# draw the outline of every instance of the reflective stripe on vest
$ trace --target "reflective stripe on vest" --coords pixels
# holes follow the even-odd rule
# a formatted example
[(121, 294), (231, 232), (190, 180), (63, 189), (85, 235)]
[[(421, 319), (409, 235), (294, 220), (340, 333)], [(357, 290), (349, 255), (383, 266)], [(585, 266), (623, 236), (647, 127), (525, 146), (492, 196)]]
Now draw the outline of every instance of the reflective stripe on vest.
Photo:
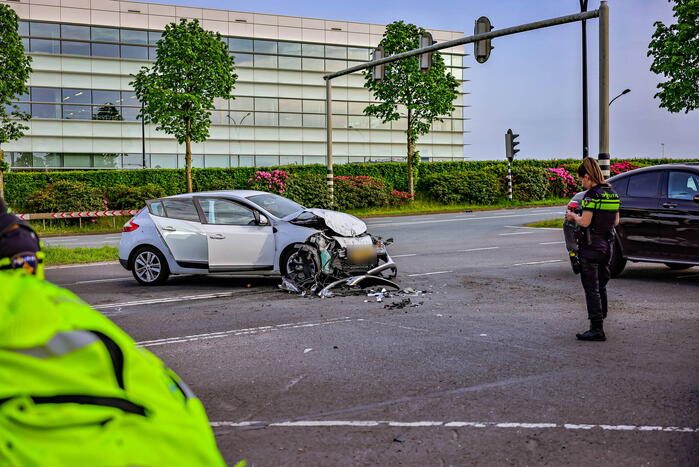
[(57, 333), (44, 345), (31, 348), (21, 349), (7, 349), (29, 356), (42, 359), (65, 355), (69, 353), (86, 347), (96, 341), (100, 341), (99, 337), (90, 331), (76, 330)]

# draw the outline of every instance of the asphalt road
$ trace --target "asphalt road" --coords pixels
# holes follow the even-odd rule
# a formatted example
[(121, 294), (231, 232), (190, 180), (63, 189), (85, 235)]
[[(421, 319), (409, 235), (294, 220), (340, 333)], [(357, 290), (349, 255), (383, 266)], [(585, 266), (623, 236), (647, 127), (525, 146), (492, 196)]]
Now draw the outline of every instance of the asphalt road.
[[(221, 276), (173, 277), (163, 287), (141, 287), (117, 264), (48, 269), (47, 278), (72, 290), (100, 310), (179, 373), (204, 402), (221, 450), (229, 464), (246, 457), (251, 465), (675, 465), (695, 465), (699, 456), (699, 268), (673, 272), (662, 265), (630, 264), (623, 276), (610, 283), (610, 315), (605, 325), (609, 341), (602, 343), (578, 342), (573, 335), (587, 326), (582, 287), (567, 263), (561, 231), (523, 228), (522, 223), (560, 216), (560, 208), (369, 219), (370, 232), (396, 239), (390, 250), (399, 264), (399, 284), (427, 293), (378, 301), (363, 295), (314, 299), (298, 297), (276, 290), (276, 279)], [(408, 297), (415, 307), (384, 308)]]

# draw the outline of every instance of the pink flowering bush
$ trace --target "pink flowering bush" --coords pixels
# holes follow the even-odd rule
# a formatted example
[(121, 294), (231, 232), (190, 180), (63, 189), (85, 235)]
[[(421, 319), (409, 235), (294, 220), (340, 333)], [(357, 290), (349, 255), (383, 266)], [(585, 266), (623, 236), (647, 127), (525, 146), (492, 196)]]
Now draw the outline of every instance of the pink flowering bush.
[(579, 182), (563, 165), (557, 168), (546, 168), (549, 181), (549, 192), (553, 195), (559, 197), (567, 197), (572, 196), (577, 192), (583, 190)]
[(640, 166), (634, 164), (627, 161), (624, 161), (617, 163), (610, 166), (610, 173), (612, 176), (615, 175), (639, 168)]
[(289, 176), (284, 170), (273, 170), (272, 172), (256, 171), (254, 176), (247, 180), (251, 189), (279, 194), (285, 194), (288, 185), (287, 180)]
[(410, 201), (414, 200), (414, 196), (407, 192), (403, 192), (395, 189), (391, 192), (391, 196), (389, 199), (390, 205), (397, 206), (402, 205), (407, 203)]

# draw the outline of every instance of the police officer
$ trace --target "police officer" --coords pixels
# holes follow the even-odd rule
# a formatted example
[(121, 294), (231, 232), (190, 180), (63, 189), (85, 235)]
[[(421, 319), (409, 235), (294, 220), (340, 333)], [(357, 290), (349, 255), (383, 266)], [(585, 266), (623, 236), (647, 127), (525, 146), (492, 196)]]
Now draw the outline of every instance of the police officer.
[(588, 331), (576, 334), (578, 340), (591, 341), (606, 341), (603, 322), (607, 315), (607, 295), (606, 286), (610, 277), (610, 263), (614, 238), (614, 228), (619, 222), (619, 197), (610, 185), (606, 183), (596, 159), (586, 158), (576, 171), (586, 191), (582, 204), (582, 214), (578, 215), (570, 211), (566, 213), (566, 219), (580, 226), (583, 234), (580, 243), (580, 256), (581, 280), (585, 293), (588, 315), (591, 325)]
[(27, 272), (43, 279), (43, 255), (41, 251), (39, 238), (31, 228), (16, 216), (12, 214), (2, 198), (0, 198), (0, 270), (13, 269), (23, 269)]

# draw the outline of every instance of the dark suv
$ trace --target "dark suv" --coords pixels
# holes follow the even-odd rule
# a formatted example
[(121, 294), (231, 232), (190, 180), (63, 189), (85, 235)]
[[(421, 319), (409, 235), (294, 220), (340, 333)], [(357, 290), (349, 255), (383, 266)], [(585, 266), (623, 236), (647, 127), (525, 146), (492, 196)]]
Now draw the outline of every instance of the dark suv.
[(635, 262), (655, 262), (664, 263), (672, 269), (685, 269), (699, 264), (699, 164), (666, 164), (638, 169), (614, 176), (608, 180), (621, 197), (620, 224), (617, 228), (617, 241), (612, 260), (611, 270), (613, 276), (619, 275), (623, 270), (628, 260)]

